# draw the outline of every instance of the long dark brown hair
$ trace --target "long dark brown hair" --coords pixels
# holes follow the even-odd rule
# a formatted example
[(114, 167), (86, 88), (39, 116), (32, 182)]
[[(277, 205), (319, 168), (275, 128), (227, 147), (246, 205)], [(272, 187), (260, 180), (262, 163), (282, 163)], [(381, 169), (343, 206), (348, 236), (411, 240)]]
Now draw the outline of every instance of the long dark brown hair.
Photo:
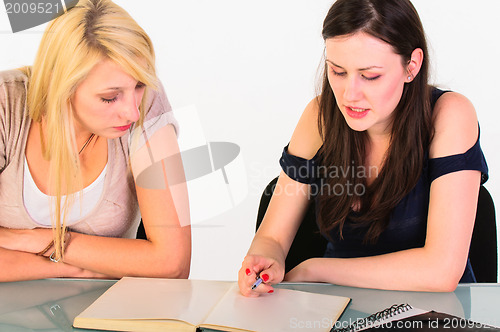
[[(378, 177), (368, 186), (365, 174), (354, 171), (366, 167), (366, 158), (368, 139), (366, 132), (353, 131), (347, 124), (337, 105), (335, 97), (328, 81), (326, 65), (323, 76), (322, 90), (319, 100), (319, 117), (318, 126), (324, 142), (320, 155), (321, 164), (325, 170), (332, 166), (345, 171), (341, 177), (332, 177), (325, 173), (325, 187), (318, 199), (319, 209), (318, 218), (321, 231), (325, 233), (337, 228), (341, 237), (346, 218), (357, 203), (359, 207), (359, 212), (349, 217), (353, 222), (352, 227), (364, 227), (368, 229), (365, 238), (365, 243), (374, 243), (387, 226), (391, 212), (401, 199), (414, 188), (422, 171), (426, 151), (432, 137), (432, 128), (430, 98), (430, 87), (428, 83), (428, 54), (425, 34), (418, 14), (409, 0), (337, 0), (330, 9), (324, 21), (322, 33), (324, 39), (364, 32), (385, 42), (392, 46), (395, 53), (401, 55), (403, 66), (408, 66), (413, 51), (418, 48), (422, 49), (424, 55), (420, 73), (409, 83), (405, 84), (400, 102), (393, 113), (390, 144), (385, 156), (383, 167), (378, 173)], [(342, 194), (331, 189), (340, 187), (351, 188), (351, 194), (345, 189)], [(366, 190), (352, 190), (354, 188), (363, 188)]]

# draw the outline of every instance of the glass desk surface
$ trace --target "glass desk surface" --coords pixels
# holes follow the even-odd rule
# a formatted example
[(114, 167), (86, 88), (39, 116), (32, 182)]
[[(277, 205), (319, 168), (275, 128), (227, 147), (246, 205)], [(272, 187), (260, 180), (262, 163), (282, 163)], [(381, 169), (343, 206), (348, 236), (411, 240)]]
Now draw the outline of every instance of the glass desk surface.
[[(0, 332), (15, 332), (38, 331), (54, 332), (59, 331), (90, 331), (71, 327), (73, 319), (117, 281), (110, 280), (45, 279), (41, 280), (5, 283), (0, 283)], [(500, 326), (500, 284), (462, 284), (452, 293), (438, 293), (387, 291), (339, 286), (327, 284), (314, 284), (284, 283), (276, 287), (348, 297), (352, 300), (339, 320), (339, 324), (346, 324), (396, 304), (408, 303), (415, 307), (443, 312), (491, 325)]]

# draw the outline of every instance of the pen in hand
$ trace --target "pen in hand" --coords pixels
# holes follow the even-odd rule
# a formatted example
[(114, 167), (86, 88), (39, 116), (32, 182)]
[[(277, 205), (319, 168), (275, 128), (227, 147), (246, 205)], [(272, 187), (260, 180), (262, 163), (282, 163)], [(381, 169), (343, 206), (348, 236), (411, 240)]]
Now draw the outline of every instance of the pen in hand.
[(252, 291), (253, 290), (260, 285), (263, 281), (261, 277), (259, 277), (251, 287)]

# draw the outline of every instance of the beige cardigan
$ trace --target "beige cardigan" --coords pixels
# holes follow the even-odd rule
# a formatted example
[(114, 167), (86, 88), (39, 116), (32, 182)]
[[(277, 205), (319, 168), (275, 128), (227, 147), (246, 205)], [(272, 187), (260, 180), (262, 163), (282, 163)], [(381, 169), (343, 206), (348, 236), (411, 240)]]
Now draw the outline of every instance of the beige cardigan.
[[(23, 200), (23, 184), (25, 148), (31, 120), (26, 105), (26, 96), (28, 79), (20, 70), (0, 71), (0, 226), (15, 229), (29, 229), (42, 227), (31, 218), (25, 208)], [(84, 218), (71, 225), (70, 230), (86, 234), (113, 237), (134, 238), (140, 221), (140, 215), (133, 177), (129, 165), (129, 133), (133, 130), (133, 126), (128, 133), (118, 139), (108, 139), (108, 161), (103, 192), (95, 208)], [(150, 119), (166, 112), (168, 121), (173, 124), (178, 133), (178, 127), (163, 88), (153, 94), (148, 98), (146, 120)]]

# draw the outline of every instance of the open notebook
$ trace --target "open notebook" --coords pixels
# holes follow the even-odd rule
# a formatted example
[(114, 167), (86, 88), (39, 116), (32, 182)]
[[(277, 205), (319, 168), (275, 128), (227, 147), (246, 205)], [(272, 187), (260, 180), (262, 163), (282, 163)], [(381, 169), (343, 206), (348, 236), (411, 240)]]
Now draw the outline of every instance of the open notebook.
[(223, 331), (283, 331), (298, 330), (302, 327), (308, 331), (329, 331), (349, 303), (349, 298), (276, 288), (274, 294), (268, 294), (255, 298), (248, 298), (240, 295), (237, 283), (216, 281), (134, 278), (126, 277), (117, 282), (74, 320), (73, 327), (119, 331), (156, 331), (160, 330), (195, 331), (197, 327), (206, 328)]

